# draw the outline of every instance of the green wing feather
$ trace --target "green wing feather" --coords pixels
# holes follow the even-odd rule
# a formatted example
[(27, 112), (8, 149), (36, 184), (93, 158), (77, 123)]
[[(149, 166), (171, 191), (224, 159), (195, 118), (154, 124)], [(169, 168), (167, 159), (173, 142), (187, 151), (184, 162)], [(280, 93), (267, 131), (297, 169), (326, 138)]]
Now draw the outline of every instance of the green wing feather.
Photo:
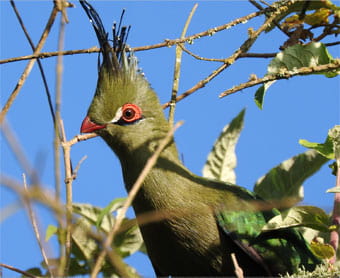
[[(315, 257), (308, 244), (298, 230), (292, 228), (266, 232), (262, 232), (262, 229), (269, 219), (276, 215), (280, 212), (274, 209), (269, 211), (233, 211), (224, 209), (216, 212), (216, 218), (219, 225), (222, 229), (227, 237), (232, 239), (238, 246), (258, 263), (261, 264), (271, 272), (275, 273), (296, 272), (298, 268), (303, 266), (307, 270), (313, 270), (320, 260)], [(244, 198), (255, 201), (258, 200), (250, 191), (237, 187), (233, 187), (233, 191)]]

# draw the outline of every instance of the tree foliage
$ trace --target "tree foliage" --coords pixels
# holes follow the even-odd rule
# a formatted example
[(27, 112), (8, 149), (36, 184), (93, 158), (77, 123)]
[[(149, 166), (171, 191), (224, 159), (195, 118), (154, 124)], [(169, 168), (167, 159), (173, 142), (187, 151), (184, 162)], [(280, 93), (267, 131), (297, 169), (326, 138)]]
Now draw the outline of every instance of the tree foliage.
[[(124, 274), (133, 277), (139, 277), (138, 270), (125, 263), (123, 259), (137, 252), (146, 253), (142, 238), (135, 220), (124, 217), (123, 221), (109, 246), (105, 246), (104, 242), (117, 221), (117, 214), (124, 204), (126, 198), (115, 198), (104, 209), (90, 204), (81, 204), (73, 203), (71, 198), (72, 182), (77, 176), (78, 167), (73, 169), (70, 162), (70, 149), (74, 144), (91, 137), (78, 135), (67, 142), (60, 115), (60, 108), (57, 104), (55, 109), (50, 106), (55, 123), (55, 142), (56, 153), (60, 149), (64, 151), (66, 200), (53, 199), (40, 183), (36, 171), (29, 166), (24, 170), (29, 177), (31, 187), (24, 189), (20, 186), (21, 182), (2, 176), (2, 184), (16, 192), (32, 216), (31, 221), (34, 227), (34, 216), (29, 205), (36, 202), (50, 208), (59, 225), (49, 225), (46, 232), (46, 240), (57, 237), (60, 248), (60, 255), (56, 258), (47, 258), (43, 255), (41, 267), (34, 267), (26, 271), (27, 276), (67, 276), (90, 275), (100, 254), (106, 255), (100, 270), (105, 277), (118, 277)], [(300, 1), (287, 0), (274, 2), (269, 7), (262, 7), (260, 2), (248, 1), (255, 6), (253, 13), (218, 27), (212, 28), (193, 35), (172, 40), (167, 40), (159, 44), (133, 49), (139, 51), (173, 45), (197, 59), (209, 61), (218, 60), (200, 57), (185, 48), (196, 40), (221, 32), (257, 17), (262, 17), (264, 23), (255, 31), (251, 26), (248, 30), (249, 36), (231, 56), (219, 61), (223, 64), (210, 75), (182, 94), (174, 97), (178, 102), (200, 89), (227, 68), (233, 66), (239, 58), (256, 57), (249, 50), (260, 35), (265, 32), (269, 34), (275, 30), (279, 30), (287, 35), (287, 40), (279, 47), (278, 53), (258, 55), (258, 58), (271, 57), (265, 75), (260, 78), (253, 74), (249, 80), (222, 93), (222, 97), (256, 85), (261, 85), (256, 91), (254, 97), (255, 104), (262, 109), (266, 92), (273, 83), (299, 75), (323, 74), (326, 78), (334, 78), (339, 74), (340, 64), (339, 58), (330, 56), (328, 49), (339, 42), (324, 42), (325, 38), (332, 39), (338, 35), (339, 29), (340, 8), (330, 1)], [(314, 275), (301, 270), (300, 277), (320, 277), (326, 273), (330, 278), (339, 275), (336, 269), (340, 261), (334, 259), (339, 250), (333, 239), (339, 234), (340, 214), (340, 205), (335, 201), (333, 214), (329, 215), (322, 209), (314, 206), (295, 205), (303, 199), (304, 182), (330, 160), (333, 162), (331, 171), (337, 176), (338, 184), (327, 192), (340, 195), (339, 173), (340, 159), (339, 126), (331, 127), (324, 143), (315, 143), (302, 139), (298, 143), (311, 150), (296, 155), (275, 166), (266, 174), (254, 182), (254, 193), (279, 208), (280, 213), (263, 226), (261, 230), (283, 229), (289, 227), (312, 230), (313, 238), (310, 242), (314, 253), (326, 262), (321, 271), (318, 267)], [(203, 169), (203, 176), (229, 182), (236, 183), (236, 175), (235, 170), (237, 158), (235, 149), (244, 124), (245, 108), (224, 128), (212, 148)], [(16, 57), (0, 61), (6, 63), (29, 59), (29, 63), (23, 75), (2, 109), (0, 119), (3, 134), (7, 139), (9, 132), (5, 124), (5, 117), (27, 77), (36, 58), (71, 54), (60, 50), (53, 53), (40, 53), (41, 48), (33, 46), (33, 55), (26, 57)], [(50, 18), (52, 24), (59, 11), (67, 22), (66, 9), (73, 5), (61, 0), (54, 2), (54, 8)], [(100, 52), (97, 47), (89, 50), (76, 50), (71, 53)], [(329, 267), (328, 262), (332, 263), (335, 267)]]

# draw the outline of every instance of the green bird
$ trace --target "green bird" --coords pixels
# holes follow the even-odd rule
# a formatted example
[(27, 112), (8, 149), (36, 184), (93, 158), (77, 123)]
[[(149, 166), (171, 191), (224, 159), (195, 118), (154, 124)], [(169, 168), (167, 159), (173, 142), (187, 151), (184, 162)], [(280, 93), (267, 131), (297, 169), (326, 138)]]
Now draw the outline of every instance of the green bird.
[[(276, 214), (275, 210), (261, 211), (258, 205), (262, 201), (249, 191), (238, 186), (197, 176), (191, 172), (182, 164), (173, 139), (160, 155), (156, 164), (146, 177), (141, 188), (133, 202), (133, 208), (137, 217), (147, 213), (167, 215), (160, 220), (139, 226), (151, 261), (157, 276), (233, 276), (235, 272), (232, 257), (234, 255), (245, 276), (275, 276), (296, 271), (302, 265), (308, 270), (313, 270), (320, 261), (313, 254), (301, 234), (294, 229), (289, 229), (267, 232), (260, 231), (268, 220)], [(171, 127), (164, 115), (162, 107), (156, 94), (138, 68), (136, 59), (133, 53), (125, 54), (127, 31), (126, 27), (115, 29), (112, 48), (100, 18), (91, 5), (85, 1), (80, 1), (94, 27), (101, 49), (103, 60), (99, 68), (97, 87), (86, 117), (81, 126), (81, 133), (95, 132), (103, 138), (120, 160), (126, 189), (130, 190), (148, 160)]]

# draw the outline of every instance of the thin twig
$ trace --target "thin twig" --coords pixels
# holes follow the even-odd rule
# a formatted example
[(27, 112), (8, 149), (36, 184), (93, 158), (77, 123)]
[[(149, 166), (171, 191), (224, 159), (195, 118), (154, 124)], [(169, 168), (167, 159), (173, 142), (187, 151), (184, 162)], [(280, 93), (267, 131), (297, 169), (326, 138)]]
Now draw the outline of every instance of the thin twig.
[(233, 264), (235, 269), (234, 271), (237, 278), (242, 278), (244, 277), (242, 268), (239, 266), (235, 253), (231, 253), (231, 256)]
[[(209, 29), (184, 38), (171, 39), (165, 39), (164, 42), (159, 43), (151, 45), (142, 46), (131, 48), (127, 48), (126, 51), (131, 51), (135, 52), (172, 46), (178, 44), (187, 42), (191, 42), (196, 39), (207, 36), (211, 36), (213, 34), (230, 28), (241, 23), (243, 23), (251, 19), (271, 10), (273, 10), (270, 8), (261, 11), (255, 12), (227, 23), (214, 28)], [(91, 48), (78, 50), (72, 50), (64, 51), (60, 53), (57, 51), (53, 52), (35, 53), (33, 55), (29, 55), (18, 57), (11, 58), (0, 60), (0, 64), (12, 62), (37, 58), (42, 58), (40, 59), (61, 55), (85, 54), (86, 53), (96, 53), (100, 52), (100, 48), (96, 47)]]
[(2, 133), (12, 152), (19, 163), (23, 171), (27, 173), (29, 176), (31, 183), (37, 184), (41, 183), (39, 181), (39, 177), (36, 171), (27, 158), (21, 144), (8, 124), (7, 121), (3, 121), (5, 122), (0, 126)]
[[(199, 56), (196, 54), (190, 51), (182, 45), (181, 44), (179, 45), (182, 49), (182, 50), (191, 56), (192, 56), (196, 59), (211, 62), (221, 62), (223, 63), (227, 61), (229, 59), (227, 58), (221, 58), (223, 59), (215, 58), (208, 58)], [(275, 57), (277, 53), (241, 53), (239, 57), (240, 58), (271, 58)]]
[[(46, 78), (41, 61), (38, 58), (37, 60), (38, 66), (40, 71), (45, 89), (46, 94), (50, 111), (52, 117), (53, 123), (55, 120), (55, 118), (51, 96), (47, 82)], [(33, 51), (35, 50), (35, 47), (33, 42), (29, 35), (27, 30), (19, 13), (14, 2), (14, 0), (10, 0), (10, 2), (24, 33)]]
[(340, 69), (340, 59), (335, 59), (333, 63), (310, 67), (302, 67), (298, 69), (294, 69), (294, 71), (283, 71), (278, 74), (267, 75), (262, 78), (257, 78), (241, 84), (233, 87), (221, 93), (219, 96), (221, 98), (237, 92), (241, 90), (271, 81), (283, 79), (288, 79), (294, 76), (302, 75), (306, 75), (314, 73), (319, 73), (331, 71), (335, 71)]
[[(279, 30), (289, 37), (290, 37), (290, 36), (289, 32), (285, 30), (282, 28), (281, 27), (279, 23), (274, 20), (273, 23)], [(264, 9), (263, 7), (254, 0), (248, 0), (249, 2), (261, 11), (265, 10)], [(270, 13), (269, 12), (265, 12), (265, 14), (268, 18), (270, 15)], [(270, 5), (266, 3), (267, 6), (271, 6)], [(267, 7), (266, 9), (268, 9)]]
[[(38, 227), (37, 218), (33, 210), (30, 199), (23, 198), (24, 202), (26, 205), (28, 213), (33, 229), (36, 238), (42, 255), (44, 261), (47, 269), (49, 273), (50, 277), (54, 277), (45, 249), (41, 238), (40, 232)], [(28, 188), (27, 185), (26, 176), (27, 175), (23, 174), (23, 180), (24, 188), (27, 192)]]
[(73, 50), (69, 50), (63, 51), (60, 53), (59, 51), (49, 52), (43, 52), (31, 55), (27, 55), (18, 57), (14, 57), (2, 60), (0, 60), (0, 64), (2, 64), (20, 61), (24, 60), (28, 60), (36, 58), (42, 59), (47, 58), (54, 57), (60, 55), (66, 56), (68, 55), (81, 54), (98, 53), (100, 52), (100, 48), (96, 47), (92, 47), (87, 49)]
[[(7, 113), (18, 94), (19, 93), (27, 78), (32, 69), (36, 59), (31, 59), (28, 63), (17, 83), (15, 88), (6, 102), (3, 108), (0, 113), (0, 123), (1, 125)], [(39, 53), (43, 46), (47, 38), (55, 19), (58, 12), (58, 9), (54, 6), (48, 21), (36, 48), (33, 54), (35, 54)]]
[[(57, 55), (56, 78), (56, 87), (55, 110), (56, 120), (54, 124), (55, 130), (54, 144), (55, 160), (55, 165), (56, 193), (56, 198), (60, 200), (60, 186), (61, 182), (60, 173), (60, 155), (59, 148), (66, 141), (66, 137), (63, 123), (61, 115), (62, 78), (63, 68), (63, 55)], [(60, 247), (60, 263), (58, 267), (58, 276), (62, 277), (68, 274), (69, 265), (71, 253), (71, 243), (72, 215), (72, 179), (68, 179), (69, 176), (72, 177), (72, 170), (70, 156), (69, 157), (70, 152), (64, 152), (64, 160), (66, 176), (66, 222), (64, 242), (61, 242)], [(64, 44), (65, 28), (66, 20), (65, 15), (60, 18), (60, 25), (58, 43), (58, 49), (59, 53), (63, 51)], [(61, 231), (64, 231), (62, 220), (59, 225)], [(61, 7), (62, 3), (59, 3), (57, 6)]]
[(3, 267), (13, 271), (21, 274), (25, 276), (26, 277), (34, 278), (38, 278), (38, 277), (25, 271), (19, 269), (15, 267), (2, 263), (0, 263), (0, 267)]
[[(289, 5), (290, 5), (296, 1), (290, 1), (287, 5), (279, 8), (266, 20), (264, 24), (259, 27), (256, 31), (252, 32), (247, 40), (228, 58), (225, 61), (222, 65), (215, 70), (208, 76), (197, 83), (191, 88), (186, 91), (176, 98), (176, 102), (180, 101), (195, 92), (199, 89), (203, 87), (209, 82), (217, 76), (232, 64), (239, 58), (242, 53), (246, 53), (254, 43), (260, 34), (267, 29), (267, 28), (273, 21), (277, 16), (279, 14), (283, 12), (288, 9)], [(163, 108), (169, 107), (170, 103), (168, 102), (163, 104)]]
[(156, 150), (146, 163), (142, 171), (133, 185), (123, 206), (119, 211), (116, 220), (112, 229), (108, 235), (103, 245), (103, 249), (99, 255), (91, 273), (91, 278), (96, 278), (99, 272), (103, 262), (104, 262), (105, 256), (110, 247), (114, 237), (116, 233), (119, 229), (123, 221), (127, 211), (142, 185), (145, 178), (156, 163), (159, 156), (163, 150), (170, 141), (176, 129), (180, 127), (184, 123), (178, 122), (167, 134), (163, 140), (161, 140)]
[[(176, 102), (177, 93), (178, 93), (180, 75), (180, 71), (182, 56), (183, 51), (182, 50), (182, 44), (177, 44), (176, 47), (175, 64), (174, 71), (173, 84), (170, 103), (169, 118), (170, 127), (171, 126), (173, 126), (174, 122), (174, 118)], [(182, 31), (180, 39), (181, 38), (182, 40), (185, 36), (190, 23), (193, 16), (198, 6), (197, 2), (193, 7), (186, 21)]]

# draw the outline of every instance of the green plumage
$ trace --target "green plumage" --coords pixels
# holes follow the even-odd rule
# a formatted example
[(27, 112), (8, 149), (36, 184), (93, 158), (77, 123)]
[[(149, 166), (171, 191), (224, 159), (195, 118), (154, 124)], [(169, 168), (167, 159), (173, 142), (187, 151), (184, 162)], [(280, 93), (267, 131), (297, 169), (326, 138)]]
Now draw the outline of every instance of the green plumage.
[[(293, 229), (277, 232), (260, 233), (262, 226), (274, 215), (274, 211), (262, 212), (258, 210), (256, 204), (259, 200), (250, 192), (238, 186), (210, 180), (192, 174), (179, 160), (175, 144), (171, 142), (161, 154), (154, 168), (150, 171), (132, 205), (138, 218), (145, 213), (152, 213), (155, 217), (160, 216), (161, 220), (140, 226), (147, 250), (157, 275), (162, 276), (223, 276), (234, 275), (234, 268), (230, 253), (235, 253), (238, 262), (246, 276), (271, 276), (280, 273), (293, 272), (300, 266), (304, 265), (306, 269), (313, 269), (318, 262), (300, 234)], [(169, 126), (157, 96), (143, 76), (138, 72), (134, 55), (126, 57), (124, 50), (125, 45), (122, 39), (113, 51), (109, 46), (107, 36), (98, 15), (86, 1), (80, 1), (92, 21), (102, 48), (103, 62), (100, 68), (96, 92), (81, 131), (95, 130), (106, 142), (120, 159), (126, 188), (129, 191), (139, 175), (147, 160), (153, 153), (159, 142), (168, 132)], [(143, 115), (133, 122), (122, 121), (123, 115), (121, 109), (127, 104), (133, 104), (141, 109)], [(92, 129), (87, 129), (88, 120), (92, 125)], [(113, 41), (119, 41), (118, 37)]]

